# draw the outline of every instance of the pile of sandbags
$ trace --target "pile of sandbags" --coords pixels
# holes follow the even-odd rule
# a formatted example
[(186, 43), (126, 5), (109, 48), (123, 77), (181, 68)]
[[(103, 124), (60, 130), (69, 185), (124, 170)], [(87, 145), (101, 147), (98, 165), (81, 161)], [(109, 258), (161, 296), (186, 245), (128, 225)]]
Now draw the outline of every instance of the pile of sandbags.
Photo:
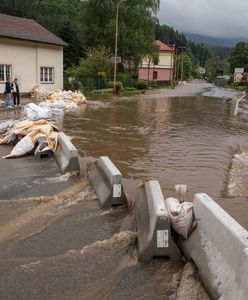
[(56, 117), (61, 116), (63, 116), (64, 113), (62, 109), (58, 107), (49, 106), (46, 102), (42, 102), (38, 105), (37, 105), (33, 103), (28, 103), (23, 109), (23, 114), (22, 118), (25, 119), (32, 121), (43, 119), (49, 120), (56, 119)]
[(79, 91), (75, 91), (75, 92), (56, 89), (49, 91), (41, 91), (38, 87), (34, 87), (33, 92), (34, 95), (40, 100), (42, 100), (47, 102), (52, 105), (56, 105), (57, 101), (61, 107), (62, 103), (64, 108), (75, 108), (75, 105), (71, 106), (72, 103), (78, 105), (84, 104), (88, 102), (87, 101), (84, 95)]
[(52, 124), (46, 120), (31, 121), (27, 120), (21, 121), (16, 121), (10, 129), (5, 132), (3, 139), (0, 139), (0, 144), (16, 143), (15, 147), (12, 149), (11, 153), (2, 158), (6, 158), (17, 157), (22, 156), (33, 151), (39, 139), (42, 138), (46, 140), (47, 146), (46, 150), (50, 150), (55, 153), (58, 141), (58, 129)]

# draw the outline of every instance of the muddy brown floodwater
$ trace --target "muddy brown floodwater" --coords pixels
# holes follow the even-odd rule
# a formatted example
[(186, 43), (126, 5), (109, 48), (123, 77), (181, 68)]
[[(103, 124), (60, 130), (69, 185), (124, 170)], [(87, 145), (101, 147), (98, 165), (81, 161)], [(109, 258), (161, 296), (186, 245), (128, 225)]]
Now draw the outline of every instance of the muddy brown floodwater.
[[(174, 184), (186, 183), (188, 187), (187, 199), (192, 200), (194, 193), (204, 192), (214, 199), (236, 219), (243, 226), (248, 230), (248, 205), (246, 197), (248, 193), (248, 178), (243, 174), (245, 178), (240, 179), (241, 174), (244, 170), (244, 163), (236, 172), (232, 172), (232, 182), (242, 182), (242, 193), (237, 197), (232, 197), (228, 191), (230, 171), (234, 154), (248, 151), (248, 123), (233, 115), (234, 103), (226, 98), (206, 97), (208, 96), (167, 97), (159, 93), (118, 99), (89, 101), (86, 108), (66, 114), (61, 125), (66, 133), (73, 137), (73, 142), (82, 156), (92, 156), (97, 157), (107, 154), (120, 170), (125, 178), (132, 179), (154, 178), (159, 180), (165, 196), (174, 195)], [(225, 91), (221, 90), (224, 96)]]
[[(54, 161), (34, 161), (32, 157), (2, 162), (5, 172), (1, 174), (0, 217), (0, 299), (8, 300), (17, 299), (76, 299), (167, 299), (171, 300), (176, 299), (209, 299), (200, 284), (195, 267), (182, 261), (174, 262), (166, 258), (155, 258), (148, 264), (138, 263), (135, 252), (130, 256), (130, 241), (135, 241), (135, 235), (132, 231), (133, 212), (124, 208), (120, 208), (103, 211), (99, 208), (95, 193), (90, 184), (85, 169), (90, 160), (106, 154), (114, 162), (128, 182), (150, 178), (159, 180), (165, 196), (175, 196), (174, 184), (184, 183), (188, 185), (187, 200), (191, 200), (196, 192), (206, 192), (240, 222), (244, 227), (248, 229), (247, 179), (246, 158), (248, 131), (248, 123), (233, 116), (234, 103), (228, 100), (224, 90), (217, 90), (205, 83), (196, 82), (174, 90), (148, 92), (144, 95), (126, 97), (89, 99), (88, 103), (77, 110), (65, 113), (64, 117), (57, 120), (58, 127), (74, 138), (73, 142), (82, 158), (82, 173), (80, 177), (70, 176), (61, 176), (57, 170)], [(20, 117), (20, 112), (1, 112), (0, 119), (15, 118)], [(195, 94), (209, 88), (211, 97)], [(1, 148), (0, 154), (5, 155), (10, 148)], [(222, 98), (212, 97), (224, 93)]]

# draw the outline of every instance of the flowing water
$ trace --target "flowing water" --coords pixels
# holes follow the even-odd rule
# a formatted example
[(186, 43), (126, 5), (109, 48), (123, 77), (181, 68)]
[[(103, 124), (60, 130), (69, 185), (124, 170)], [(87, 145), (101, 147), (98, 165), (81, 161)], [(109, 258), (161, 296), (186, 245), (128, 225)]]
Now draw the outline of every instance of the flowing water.
[[(174, 195), (174, 184), (185, 183), (188, 187), (187, 199), (191, 200), (194, 194), (200, 192), (205, 192), (218, 202), (234, 216), (243, 226), (248, 227), (247, 219), (243, 209), (247, 212), (247, 202), (244, 198), (248, 193), (247, 178), (240, 179), (240, 172), (244, 170), (244, 166), (233, 172), (230, 180), (230, 171), (234, 154), (248, 150), (248, 124), (233, 115), (234, 104), (224, 99), (202, 96), (170, 98), (153, 98), (136, 96), (132, 98), (90, 101), (84, 109), (68, 113), (64, 116), (63, 125), (64, 131), (73, 138), (73, 142), (82, 156), (92, 156), (97, 157), (107, 154), (120, 170), (125, 178), (134, 179), (154, 178), (159, 180), (165, 196)], [(240, 185), (242, 183), (242, 193), (232, 193), (233, 186)], [(234, 199), (233, 195), (239, 197)]]
[[(130, 226), (129, 211), (121, 208), (102, 212), (96, 200), (94, 192), (87, 181), (72, 182), (67, 190), (54, 196), (23, 199), (18, 201), (1, 201), (0, 214), (2, 222), (0, 229), (0, 296), (5, 299), (106, 299), (175, 299), (183, 265), (183, 262), (173, 262), (164, 258), (153, 259), (149, 264), (138, 263), (136, 258), (125, 254), (124, 248), (133, 236)], [(67, 112), (64, 117), (58, 120), (58, 126), (73, 138), (73, 142), (82, 157), (98, 157), (107, 154), (129, 182), (151, 178), (159, 180), (165, 196), (175, 196), (174, 185), (183, 183), (188, 185), (187, 200), (191, 200), (196, 192), (206, 192), (231, 214), (247, 229), (248, 197), (248, 166), (246, 152), (248, 152), (248, 123), (233, 116), (234, 102), (223, 99), (203, 96), (177, 97), (172, 98), (143, 95), (134, 97), (92, 99), (84, 106), (75, 111)], [(70, 180), (65, 176), (55, 175), (33, 180), (34, 191), (42, 183), (51, 185)], [(9, 217), (13, 222), (8, 222)]]

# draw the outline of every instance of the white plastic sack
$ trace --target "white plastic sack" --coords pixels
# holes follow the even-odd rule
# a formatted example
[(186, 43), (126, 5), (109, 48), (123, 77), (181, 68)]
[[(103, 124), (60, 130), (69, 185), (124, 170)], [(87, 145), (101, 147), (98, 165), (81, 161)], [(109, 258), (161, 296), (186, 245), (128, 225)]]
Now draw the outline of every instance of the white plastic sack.
[(63, 110), (62, 110), (58, 108), (53, 107), (52, 110), (52, 115), (55, 116), (60, 116), (64, 115), (64, 114)]
[(187, 239), (190, 228), (193, 221), (193, 203), (189, 202), (185, 202), (181, 203), (178, 199), (170, 197), (171, 198), (166, 198), (165, 203), (168, 210), (170, 219), (171, 225), (175, 232), (176, 232), (180, 235), (185, 239)]
[(51, 119), (52, 117), (52, 112), (51, 108), (47, 107), (40, 107), (33, 103), (30, 103), (25, 106), (24, 112), (26, 115), (28, 120), (35, 121), (33, 120), (46, 119)]
[(16, 121), (12, 119), (11, 120), (7, 120), (3, 122), (0, 123), (0, 133), (2, 134), (6, 132), (13, 127)]
[(5, 107), (5, 102), (1, 100), (0, 101), (0, 105), (1, 109), (3, 107)]
[(63, 109), (64, 107), (64, 101), (62, 100), (57, 100), (55, 101), (48, 102), (42, 101), (39, 105), (40, 107), (44, 107), (57, 108)]
[(6, 156), (2, 157), (5, 158), (17, 157), (22, 156), (32, 151), (34, 147), (34, 143), (31, 137), (27, 136), (25, 136), (18, 142), (12, 150), (10, 154)]
[(77, 109), (78, 107), (78, 105), (74, 102), (65, 101), (64, 104), (65, 109)]

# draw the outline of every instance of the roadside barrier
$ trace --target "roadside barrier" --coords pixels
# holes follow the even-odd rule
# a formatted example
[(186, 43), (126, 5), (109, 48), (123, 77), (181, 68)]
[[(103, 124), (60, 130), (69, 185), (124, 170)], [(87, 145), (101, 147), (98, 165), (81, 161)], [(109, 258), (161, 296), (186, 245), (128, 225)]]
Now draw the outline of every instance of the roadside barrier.
[(123, 190), (122, 175), (117, 168), (108, 157), (102, 155), (95, 163), (90, 166), (89, 171), (89, 176), (91, 183), (96, 191), (101, 208), (108, 208), (112, 206), (126, 204), (126, 197)]
[(167, 256), (173, 259), (180, 259), (181, 255), (179, 250), (171, 237), (171, 233), (169, 216), (160, 185), (158, 181), (147, 181), (141, 189), (138, 198), (136, 215), (138, 239), (138, 259), (141, 261), (148, 261), (155, 256)]
[(34, 153), (34, 158), (36, 159), (40, 159), (44, 157), (47, 158), (51, 158), (53, 155), (53, 153), (51, 149), (47, 149), (48, 145), (46, 138), (47, 137), (40, 136), (38, 139), (38, 145)]
[(58, 136), (58, 145), (56, 150), (54, 154), (55, 158), (56, 161), (60, 169), (60, 170), (63, 174), (67, 172), (78, 171), (80, 170), (79, 159), (77, 150), (71, 142), (66, 136), (63, 132), (60, 132)]
[(183, 241), (183, 250), (188, 257), (193, 259), (199, 270), (200, 276), (210, 295), (213, 299), (232, 300), (248, 300), (248, 287), (247, 283), (248, 273), (248, 232), (218, 205), (218, 204), (205, 194), (196, 194), (194, 198), (193, 207), (194, 216), (198, 223), (197, 227), (187, 240)]

